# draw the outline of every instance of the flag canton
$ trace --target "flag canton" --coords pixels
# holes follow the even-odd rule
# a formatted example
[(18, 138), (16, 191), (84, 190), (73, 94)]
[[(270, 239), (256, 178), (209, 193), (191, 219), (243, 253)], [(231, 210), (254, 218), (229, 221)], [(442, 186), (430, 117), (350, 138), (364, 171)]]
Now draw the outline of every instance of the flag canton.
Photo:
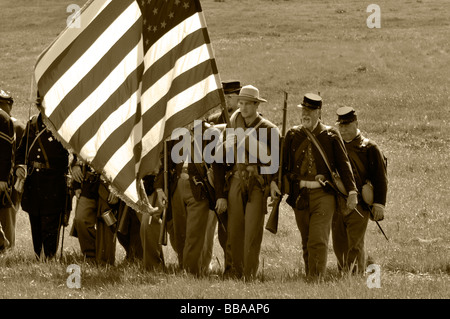
[(144, 45), (144, 53), (159, 39), (167, 32), (183, 21), (201, 10), (199, 1), (195, 0), (138, 0), (137, 2), (142, 12), (143, 20), (142, 30)]

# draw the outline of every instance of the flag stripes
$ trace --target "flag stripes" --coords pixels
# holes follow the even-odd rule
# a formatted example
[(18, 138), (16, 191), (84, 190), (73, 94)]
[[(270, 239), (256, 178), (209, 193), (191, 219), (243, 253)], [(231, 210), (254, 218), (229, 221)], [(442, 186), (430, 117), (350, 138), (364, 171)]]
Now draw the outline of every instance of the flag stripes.
[[(73, 43), (80, 37), (80, 34), (91, 34), (95, 40), (95, 32), (97, 31), (102, 32), (102, 28), (97, 25), (96, 28), (90, 28), (91, 23), (99, 23), (103, 20), (101, 19), (94, 20), (112, 0), (99, 0), (95, 1), (89, 0), (81, 10), (83, 18), (81, 20), (82, 28), (66, 28), (40, 55), (37, 60), (35, 67), (35, 77), (37, 82), (42, 76), (43, 78), (46, 71), (49, 72), (54, 73), (60, 64), (62, 59), (66, 57), (69, 53), (68, 47), (75, 48), (88, 48), (91, 42), (76, 42), (76, 46), (70, 45)], [(109, 9), (115, 8), (112, 5)], [(107, 28), (107, 23), (103, 25)]]
[[(61, 101), (56, 109), (52, 113), (49, 118), (58, 131), (64, 123), (64, 122), (70, 115), (86, 97), (91, 95), (102, 83), (108, 81), (107, 77), (112, 68), (119, 72), (123, 66), (132, 63), (136, 64), (135, 50), (139, 50), (139, 42), (141, 39), (138, 32), (139, 28), (139, 23), (135, 23), (135, 25), (131, 27), (129, 32), (118, 41), (110, 50), (84, 77), (81, 85), (75, 86)], [(118, 74), (110, 74), (115, 77)], [(130, 47), (135, 48), (130, 51)]]
[(144, 1), (122, 0), (92, 0), (82, 9), (80, 19), (82, 28), (67, 28), (60, 35), (39, 57), (35, 67), (35, 75), (40, 95), (43, 99), (43, 112), (53, 132), (83, 159), (107, 178), (125, 201), (135, 209), (142, 210), (142, 202), (140, 196), (140, 178), (153, 172), (158, 166), (163, 140), (169, 136), (175, 128), (185, 126), (203, 115), (212, 108), (224, 103), (224, 96), (199, 0), (160, 0)]

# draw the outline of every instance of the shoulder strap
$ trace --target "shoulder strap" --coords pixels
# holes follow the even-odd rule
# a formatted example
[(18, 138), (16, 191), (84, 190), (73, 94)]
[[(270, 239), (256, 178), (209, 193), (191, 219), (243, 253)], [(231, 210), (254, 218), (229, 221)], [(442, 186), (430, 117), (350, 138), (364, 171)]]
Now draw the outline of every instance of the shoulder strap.
[[(42, 131), (40, 131), (36, 138), (42, 151), (43, 157), (44, 155), (45, 163), (47, 168), (50, 168), (49, 160), (44, 147), (40, 138), (40, 137), (45, 130), (44, 128)], [(38, 121), (35, 122), (36, 131), (39, 131), (39, 128)]]
[(39, 132), (36, 136), (33, 141), (30, 145), (28, 149), (31, 150), (34, 145), (39, 138), (44, 132), (46, 130), (43, 130)]
[(315, 146), (321, 155), (328, 169), (332, 175), (335, 173), (331, 168), (330, 164), (326, 155), (322, 148), (321, 144), (319, 142), (314, 135), (310, 131), (306, 129), (302, 126), (301, 129), (306, 133), (308, 138)]

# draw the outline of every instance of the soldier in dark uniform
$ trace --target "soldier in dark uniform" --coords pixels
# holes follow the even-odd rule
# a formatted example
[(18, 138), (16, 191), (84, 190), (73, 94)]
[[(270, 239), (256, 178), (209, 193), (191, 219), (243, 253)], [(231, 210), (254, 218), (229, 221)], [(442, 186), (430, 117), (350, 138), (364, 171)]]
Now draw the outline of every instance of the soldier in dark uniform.
[[(224, 210), (222, 189), (224, 184), (224, 173), (217, 170), (214, 171), (214, 177), (215, 197), (217, 200), (213, 204), (214, 198), (209, 199), (203, 181), (203, 177), (207, 174), (206, 169), (202, 163), (195, 163), (191, 152), (180, 154), (182, 161), (177, 164), (171, 154), (175, 145), (179, 146), (187, 141), (188, 149), (193, 150), (195, 140), (189, 133), (182, 139), (168, 141), (168, 153), (170, 157), (168, 161), (169, 181), (169, 189), (172, 230), (169, 234), (172, 244), (178, 256), (179, 267), (197, 276), (202, 275), (204, 270), (202, 269), (201, 256), (203, 249), (208, 218), (209, 210), (215, 208), (220, 212)], [(158, 206), (163, 207), (167, 205), (167, 197), (163, 190), (164, 186), (164, 166), (161, 164), (161, 168), (155, 180), (154, 186), (158, 195)], [(204, 145), (198, 146), (203, 150)]]
[[(215, 230), (218, 224), (218, 220), (214, 212), (210, 210), (208, 219), (204, 250), (202, 254), (202, 267), (205, 269), (210, 269), (210, 265), (213, 253), (213, 249)], [(218, 230), (218, 238), (221, 248), (222, 246), (224, 257), (224, 275), (226, 276), (231, 269), (231, 249), (229, 244), (227, 244), (227, 236), (226, 227), (228, 220), (228, 215), (226, 210), (220, 216), (221, 222), (223, 226), (219, 225)], [(225, 96), (228, 115), (231, 116), (237, 108), (237, 97), (241, 88), (241, 85), (239, 81), (223, 81), (222, 84)], [(226, 124), (226, 119), (223, 111), (219, 111), (209, 116), (206, 121), (210, 124), (216, 125), (219, 124)]]
[(116, 243), (114, 234), (116, 225), (108, 225), (102, 215), (110, 210), (116, 220), (119, 202), (118, 198), (110, 191), (107, 183), (102, 179), (101, 174), (97, 173), (92, 167), (79, 160), (75, 155), (73, 164), (71, 164), (74, 181), (74, 188), (77, 195), (77, 204), (74, 218), (72, 235), (79, 238), (78, 239), (82, 253), (88, 262), (93, 262), (99, 264), (115, 264), (115, 259)]
[[(11, 198), (11, 190), (13, 182), (12, 175), (12, 171), (14, 164), (15, 138), (13, 122), (9, 114), (12, 106), (11, 99), (11, 95), (7, 91), (0, 90), (0, 214), (1, 218), (0, 229), (0, 253), (10, 247), (10, 242), (4, 232), (2, 225), (5, 221), (5, 217), (7, 216), (6, 221), (11, 219), (11, 216), (16, 214), (10, 200)], [(10, 223), (6, 223), (7, 227)]]
[[(312, 144), (307, 135), (305, 129), (313, 134), (321, 145), (333, 172), (337, 170), (349, 195), (346, 204), (349, 210), (353, 211), (357, 204), (357, 191), (349, 160), (346, 153), (344, 145), (339, 133), (335, 128), (324, 125), (321, 121), (322, 98), (315, 94), (309, 93), (304, 96), (303, 102), (299, 105), (301, 125), (291, 128), (286, 134), (283, 155), (282, 169), (287, 181), (284, 185), (284, 193), (289, 194), (286, 201), (294, 210), (296, 220), (302, 239), (303, 256), (307, 278), (313, 280), (322, 279), (326, 271), (329, 236), (333, 217), (336, 207), (337, 195), (328, 187), (324, 187), (319, 181), (332, 181), (331, 174), (319, 150)], [(271, 197), (275, 197), (280, 193), (275, 180), (271, 185)]]
[[(231, 116), (237, 108), (237, 97), (241, 89), (241, 85), (239, 81), (223, 81), (222, 84), (226, 100), (226, 104), (228, 113)], [(226, 119), (223, 110), (212, 114), (208, 117), (206, 121), (211, 124), (219, 124), (226, 123)]]
[[(151, 216), (148, 214), (143, 214), (129, 207), (122, 201), (119, 210), (119, 227), (117, 235), (119, 242), (124, 248), (126, 252), (125, 260), (132, 262), (137, 260), (142, 261), (144, 269), (149, 271), (156, 270), (163, 270), (164, 266), (164, 262), (162, 246), (159, 243), (159, 239), (161, 224), (160, 219), (155, 216)], [(145, 190), (148, 195), (149, 202), (153, 207), (157, 206), (157, 198), (154, 188), (154, 183), (155, 175), (148, 175), (143, 178), (143, 182)]]
[(27, 173), (21, 165), (16, 168), (16, 176), (25, 179), (24, 191), (21, 202), (23, 210), (29, 214), (34, 251), (38, 259), (44, 253), (45, 258), (53, 258), (57, 250), (60, 228), (66, 205), (66, 196), (67, 188), (66, 177), (68, 170), (68, 152), (46, 127), (41, 114), (33, 116), (28, 122), (26, 130), (29, 134), (29, 143), (25, 134), (21, 140), (17, 155), (16, 164), (26, 165)]
[[(11, 200), (14, 205), (8, 208), (4, 208), (0, 215), (0, 223), (3, 227), (4, 232), (7, 239), (9, 240), (11, 250), (15, 245), (15, 239), (16, 217), (17, 209), (20, 204), (21, 194), (14, 188), (12, 188), (11, 195)], [(16, 152), (20, 141), (25, 131), (25, 123), (22, 122), (11, 116), (11, 111), (14, 101), (11, 93), (6, 91), (0, 90), (0, 108), (6, 112), (10, 116), (13, 123), (15, 135), (15, 143), (14, 155)], [(15, 176), (13, 173), (13, 178), (12, 183), (14, 186), (15, 180)]]
[[(357, 116), (355, 110), (350, 107), (342, 107), (337, 110), (337, 125), (344, 142), (353, 171), (358, 191), (358, 210), (364, 217), (353, 213), (344, 216), (345, 212), (336, 212), (333, 218), (332, 231), (333, 248), (338, 262), (338, 268), (343, 271), (349, 271), (350, 269), (355, 273), (364, 274), (366, 261), (365, 255), (364, 240), (369, 218), (378, 221), (383, 219), (384, 215), (387, 193), (387, 185), (386, 158), (378, 146), (374, 141), (363, 136), (358, 128)], [(370, 200), (362, 196), (367, 189), (371, 194)]]
[[(164, 266), (164, 259), (162, 246), (159, 242), (159, 237), (161, 229), (161, 223), (158, 215), (150, 216), (150, 214), (143, 214), (139, 212), (135, 212), (140, 224), (139, 232), (143, 253), (143, 265), (144, 269), (152, 271), (153, 270), (163, 270)], [(149, 197), (148, 197), (150, 204), (154, 207), (162, 207), (158, 202), (157, 193), (155, 190), (155, 175), (146, 175), (143, 179), (145, 190)], [(173, 232), (168, 226), (168, 231), (171, 237), (173, 241)]]
[(140, 234), (140, 227), (141, 223), (138, 217), (138, 212), (127, 206), (124, 201), (120, 200), (118, 210), (118, 219), (117, 223), (118, 227), (117, 234), (117, 239), (124, 249), (126, 254), (125, 261), (132, 262), (139, 261), (143, 259), (143, 251)]

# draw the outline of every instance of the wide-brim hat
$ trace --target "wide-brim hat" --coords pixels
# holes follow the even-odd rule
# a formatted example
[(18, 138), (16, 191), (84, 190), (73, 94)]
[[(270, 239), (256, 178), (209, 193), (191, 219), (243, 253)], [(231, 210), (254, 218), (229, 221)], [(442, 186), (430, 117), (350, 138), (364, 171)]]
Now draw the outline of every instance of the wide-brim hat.
[(308, 93), (304, 95), (303, 102), (300, 104), (296, 106), (301, 107), (305, 107), (313, 110), (320, 109), (322, 106), (322, 99), (319, 95), (312, 93)]
[(10, 92), (2, 89), (0, 89), (0, 102), (6, 102), (12, 104), (14, 101), (12, 96)]
[(234, 93), (239, 94), (241, 87), (240, 81), (232, 80), (230, 81), (222, 81), (222, 85), (224, 92), (224, 94), (232, 94)]
[(237, 98), (239, 100), (243, 100), (259, 102), (266, 102), (268, 101), (260, 97), (259, 90), (255, 87), (251, 85), (247, 85), (242, 87)]
[(335, 122), (338, 124), (347, 124), (357, 120), (357, 117), (356, 112), (353, 108), (348, 106), (344, 106), (337, 109), (336, 113), (338, 117), (337, 121)]

